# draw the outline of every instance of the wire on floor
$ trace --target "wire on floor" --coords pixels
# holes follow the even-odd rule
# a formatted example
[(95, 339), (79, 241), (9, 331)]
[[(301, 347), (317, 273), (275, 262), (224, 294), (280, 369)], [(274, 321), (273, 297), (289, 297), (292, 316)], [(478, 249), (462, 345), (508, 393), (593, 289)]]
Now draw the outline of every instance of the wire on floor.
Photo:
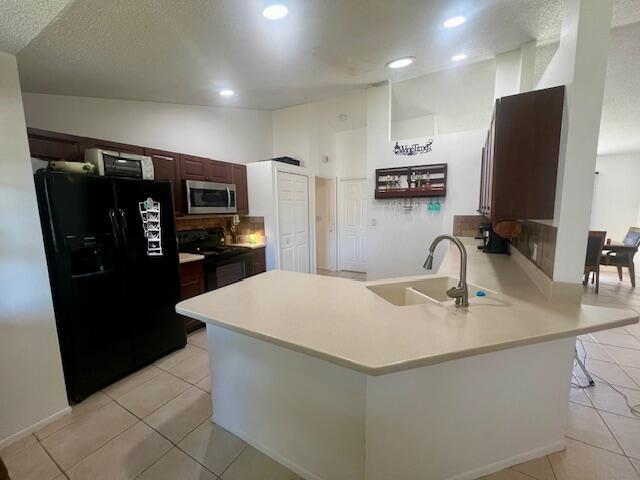
[[(577, 340), (580, 344), (584, 353), (582, 359), (582, 363), (586, 372), (593, 377), (597, 378), (599, 380), (603, 383), (607, 385), (623, 397), (627, 406), (632, 414), (640, 417), (640, 404), (631, 405), (630, 401), (626, 394), (617, 388), (606, 380), (599, 376), (587, 370), (587, 365), (586, 358), (587, 360), (586, 352), (583, 341), (577, 337)], [(571, 386), (575, 388), (583, 390), (595, 386), (593, 385), (583, 385), (579, 383), (571, 382)], [(571, 375), (577, 379), (576, 375), (572, 373)]]

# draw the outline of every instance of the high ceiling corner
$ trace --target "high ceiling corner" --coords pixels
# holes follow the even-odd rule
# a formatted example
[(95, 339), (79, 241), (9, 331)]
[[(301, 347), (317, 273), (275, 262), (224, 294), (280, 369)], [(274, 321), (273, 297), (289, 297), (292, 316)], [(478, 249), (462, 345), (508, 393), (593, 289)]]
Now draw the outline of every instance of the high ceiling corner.
[(25, 47), (71, 3), (76, 0), (3, 0), (0, 6), (0, 51), (16, 54)]

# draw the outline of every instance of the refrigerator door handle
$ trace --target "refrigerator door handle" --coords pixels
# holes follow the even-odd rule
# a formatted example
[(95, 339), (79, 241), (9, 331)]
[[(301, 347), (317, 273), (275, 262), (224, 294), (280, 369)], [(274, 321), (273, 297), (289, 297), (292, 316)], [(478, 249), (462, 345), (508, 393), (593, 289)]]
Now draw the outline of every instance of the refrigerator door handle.
[(118, 250), (120, 245), (119, 238), (118, 227), (117, 223), (116, 214), (114, 209), (109, 209), (108, 212), (109, 218), (111, 223), (115, 246)]
[(128, 224), (126, 218), (126, 214), (124, 209), (120, 208), (118, 211), (120, 216), (121, 221), (121, 225), (123, 240), (125, 250), (128, 250), (127, 242), (128, 232)]
[(230, 209), (231, 207), (231, 195), (229, 187), (227, 185), (226, 189), (228, 202), (227, 203), (227, 208)]

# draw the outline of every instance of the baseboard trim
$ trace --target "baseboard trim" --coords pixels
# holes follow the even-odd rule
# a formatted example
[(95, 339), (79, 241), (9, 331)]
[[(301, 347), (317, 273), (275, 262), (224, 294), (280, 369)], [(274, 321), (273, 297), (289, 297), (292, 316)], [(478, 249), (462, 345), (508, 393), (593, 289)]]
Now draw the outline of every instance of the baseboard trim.
[(483, 476), (498, 472), (507, 468), (557, 452), (565, 449), (565, 439), (564, 438), (545, 446), (536, 448), (494, 463), (466, 472), (451, 477), (446, 480), (473, 480)]
[(293, 472), (307, 480), (327, 480), (319, 477), (296, 464), (290, 461), (285, 457), (274, 451), (260, 442), (255, 440), (247, 435), (245, 432), (238, 430), (217, 421), (212, 417), (211, 421), (240, 438), (248, 444), (281, 464)]
[[(482, 476), (498, 472), (507, 468), (557, 452), (565, 449), (565, 438), (547, 445), (533, 449), (470, 471), (464, 472), (449, 478), (445, 480), (474, 480)], [(240, 438), (245, 442), (307, 480), (327, 480), (319, 477), (308, 471), (296, 464), (291, 462), (285, 457), (274, 451), (265, 445), (251, 438), (244, 432), (218, 422), (212, 417), (211, 421)]]
[(71, 413), (71, 407), (67, 405), (67, 407), (32, 425), (9, 436), (1, 440), (0, 441), (0, 449), (4, 448), (17, 441), (37, 431), (56, 420)]

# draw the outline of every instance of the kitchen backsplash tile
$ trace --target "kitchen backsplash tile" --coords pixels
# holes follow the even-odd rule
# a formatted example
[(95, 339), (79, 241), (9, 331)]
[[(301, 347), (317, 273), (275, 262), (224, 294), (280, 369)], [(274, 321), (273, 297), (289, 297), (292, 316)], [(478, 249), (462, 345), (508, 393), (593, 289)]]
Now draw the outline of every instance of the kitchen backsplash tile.
[[(176, 227), (178, 231), (208, 228), (223, 227), (225, 231), (225, 235), (230, 235), (233, 216), (225, 215), (227, 216), (179, 217), (176, 218)], [(247, 236), (252, 233), (259, 237), (264, 237), (264, 218), (260, 217), (240, 216), (240, 222), (236, 228), (238, 236)]]
[(478, 233), (480, 226), (491, 222), (484, 216), (480, 215), (454, 215), (453, 224), (453, 235), (464, 237), (475, 237)]
[[(553, 278), (554, 263), (557, 232), (557, 228), (546, 224), (528, 220), (524, 220), (520, 222), (523, 228), (520, 236), (512, 241), (512, 246), (522, 253), (525, 257), (545, 273), (548, 277)], [(534, 257), (534, 249), (535, 251), (535, 260)]]

